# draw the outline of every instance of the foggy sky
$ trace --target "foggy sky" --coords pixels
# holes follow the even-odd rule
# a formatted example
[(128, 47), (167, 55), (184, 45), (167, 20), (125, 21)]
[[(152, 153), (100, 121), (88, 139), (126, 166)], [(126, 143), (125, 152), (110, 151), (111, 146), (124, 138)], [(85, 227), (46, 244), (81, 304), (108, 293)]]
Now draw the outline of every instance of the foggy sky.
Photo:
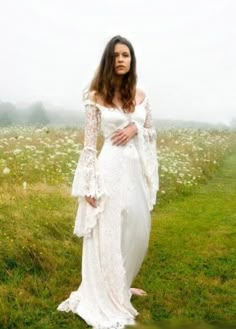
[(235, 114), (236, 106), (236, 41), (236, 2), (232, 0), (168, 0), (164, 1), (144, 0), (84, 0), (12, 0), (6, 1), (0, 0), (0, 40), (1, 44), (0, 61), (0, 100), (18, 103), (39, 101), (77, 111), (83, 111), (82, 98), (82, 90), (90, 81), (99, 63), (104, 47), (112, 36), (119, 34), (129, 39), (134, 47), (137, 59), (138, 85), (145, 90), (151, 100), (154, 117), (227, 123)]

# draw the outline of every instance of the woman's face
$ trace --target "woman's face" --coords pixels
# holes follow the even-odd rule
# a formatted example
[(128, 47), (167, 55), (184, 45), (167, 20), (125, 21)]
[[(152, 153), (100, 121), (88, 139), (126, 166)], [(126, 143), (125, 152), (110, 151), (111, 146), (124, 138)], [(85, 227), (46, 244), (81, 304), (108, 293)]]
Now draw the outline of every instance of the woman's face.
[(117, 43), (114, 48), (115, 63), (114, 64), (115, 73), (118, 75), (123, 75), (130, 71), (131, 57), (130, 51), (128, 47), (128, 46), (125, 45), (120, 43)]

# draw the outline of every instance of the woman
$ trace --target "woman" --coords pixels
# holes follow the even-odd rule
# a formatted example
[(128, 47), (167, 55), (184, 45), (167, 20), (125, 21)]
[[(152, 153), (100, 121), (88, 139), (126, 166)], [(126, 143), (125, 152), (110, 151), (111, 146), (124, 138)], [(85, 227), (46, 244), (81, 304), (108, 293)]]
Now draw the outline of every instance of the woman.
[[(133, 294), (140, 295), (147, 294), (144, 290), (130, 287), (139, 270), (147, 252), (151, 225), (151, 219), (150, 212), (156, 202), (156, 194), (159, 188), (157, 155), (156, 148), (156, 131), (153, 125), (150, 103), (146, 94), (141, 90), (136, 88), (137, 77), (136, 72), (136, 60), (134, 50), (131, 44), (127, 39), (120, 36), (115, 36), (108, 43), (104, 51), (99, 67), (84, 99), (85, 113), (85, 121), (84, 144), (76, 170), (72, 186), (72, 196), (78, 197), (79, 203), (73, 234), (83, 238), (82, 273), (82, 281), (77, 291), (73, 291), (68, 298), (58, 306), (57, 310), (76, 313), (94, 328), (122, 328), (129, 324), (136, 324), (135, 318), (139, 313), (132, 305), (130, 299)], [(104, 138), (104, 144), (98, 157), (96, 143), (101, 128)]]

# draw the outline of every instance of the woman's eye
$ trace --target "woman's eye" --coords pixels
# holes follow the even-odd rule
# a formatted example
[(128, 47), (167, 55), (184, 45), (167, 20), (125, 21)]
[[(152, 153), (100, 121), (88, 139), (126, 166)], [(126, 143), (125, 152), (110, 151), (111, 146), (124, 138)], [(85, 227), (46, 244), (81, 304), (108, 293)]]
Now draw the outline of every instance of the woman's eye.
[[(129, 54), (125, 53), (127, 54), (122, 54), (122, 56), (127, 57), (129, 57)], [(116, 53), (115, 56), (116, 57), (118, 57), (120, 55)]]

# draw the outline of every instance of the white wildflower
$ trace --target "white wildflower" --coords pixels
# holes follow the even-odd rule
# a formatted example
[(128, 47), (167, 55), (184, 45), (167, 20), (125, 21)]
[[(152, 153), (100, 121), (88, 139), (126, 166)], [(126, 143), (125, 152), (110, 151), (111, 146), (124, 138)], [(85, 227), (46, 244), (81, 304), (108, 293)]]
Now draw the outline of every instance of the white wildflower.
[(21, 153), (21, 149), (15, 149), (13, 152), (14, 155), (16, 155), (20, 153)]
[(6, 167), (3, 169), (3, 174), (9, 174), (10, 172), (10, 168)]

